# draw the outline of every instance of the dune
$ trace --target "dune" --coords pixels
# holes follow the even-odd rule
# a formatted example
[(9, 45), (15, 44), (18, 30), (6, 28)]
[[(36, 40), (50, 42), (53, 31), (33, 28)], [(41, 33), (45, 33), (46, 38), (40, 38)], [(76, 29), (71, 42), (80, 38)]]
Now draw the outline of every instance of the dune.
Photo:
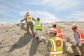
[[(45, 37), (46, 43), (42, 42), (40, 42), (36, 39), (33, 39), (33, 37), (30, 31), (30, 33), (27, 33), (25, 26), (23, 26), (25, 27), (21, 26), (26, 24), (0, 24), (0, 56), (48, 56), (47, 48), (47, 44), (48, 40), (49, 39), (47, 34), (46, 34), (51, 26), (53, 24), (44, 24), (43, 27), (43, 36)], [(72, 56), (73, 54), (72, 55), (73, 52), (71, 48), (71, 44), (72, 45), (70, 42), (74, 40), (73, 35), (73, 30), (72, 32), (71, 27), (74, 23), (75, 24), (79, 27), (77, 28), (84, 29), (84, 22), (56, 22), (57, 25), (62, 29), (64, 37), (64, 44), (65, 42), (64, 47), (64, 56)]]

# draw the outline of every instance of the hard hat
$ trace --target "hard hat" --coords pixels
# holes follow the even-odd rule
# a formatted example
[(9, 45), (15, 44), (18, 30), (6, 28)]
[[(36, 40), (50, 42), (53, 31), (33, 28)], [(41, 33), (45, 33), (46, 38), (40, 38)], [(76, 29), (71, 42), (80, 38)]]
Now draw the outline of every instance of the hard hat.
[(56, 27), (56, 24), (52, 24), (53, 27)]
[(53, 26), (57, 24), (52, 24)]
[(77, 26), (78, 25), (74, 24), (73, 23), (72, 28), (77, 28)]
[(25, 14), (29, 14), (29, 12), (28, 12)]
[(53, 32), (51, 33), (57, 33), (56, 30), (57, 29), (51, 28), (49, 31), (49, 33)]

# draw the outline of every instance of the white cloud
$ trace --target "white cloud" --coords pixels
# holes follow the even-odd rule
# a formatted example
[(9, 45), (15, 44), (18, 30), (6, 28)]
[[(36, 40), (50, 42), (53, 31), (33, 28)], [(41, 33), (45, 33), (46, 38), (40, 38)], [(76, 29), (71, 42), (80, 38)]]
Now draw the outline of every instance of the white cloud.
[(44, 5), (50, 2), (52, 0), (35, 0), (31, 1), (27, 0), (24, 0), (23, 3), (23, 4), (30, 5)]
[(0, 0), (0, 2), (3, 4), (0, 4), (0, 8), (4, 8), (5, 9), (10, 8), (11, 9), (16, 8), (20, 8), (22, 6), (20, 5), (19, 4), (12, 1), (2, 0)]
[(59, 10), (61, 10), (73, 8), (77, 6), (78, 6), (79, 2), (78, 0), (55, 0), (51, 2), (51, 6), (56, 9)]
[[(35, 18), (39, 17), (40, 19), (41, 17), (42, 22), (51, 23), (52, 22), (61, 21), (61, 19), (60, 19), (54, 15), (46, 11), (30, 11), (31, 16)], [(23, 16), (27, 11), (23, 11), (19, 13), (21, 14), (19, 15)]]
[(80, 17), (83, 16), (84, 18), (84, 11), (79, 11), (71, 15)]
[(77, 12), (65, 17), (64, 18), (69, 21), (84, 21), (84, 11), (80, 11), (78, 12)]
[(29, 2), (30, 3), (26, 2), (25, 4), (38, 5), (44, 5), (52, 7), (54, 9), (59, 10), (70, 9), (78, 7), (79, 4), (80, 6), (80, 0), (35, 0), (37, 1)]

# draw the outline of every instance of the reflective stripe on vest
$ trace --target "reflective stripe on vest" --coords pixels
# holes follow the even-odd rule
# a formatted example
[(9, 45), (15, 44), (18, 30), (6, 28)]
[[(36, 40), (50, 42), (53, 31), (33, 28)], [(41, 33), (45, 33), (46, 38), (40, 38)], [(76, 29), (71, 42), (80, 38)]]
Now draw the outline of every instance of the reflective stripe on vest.
[(80, 44), (84, 44), (84, 39), (80, 39)]
[(50, 54), (53, 55), (63, 54), (63, 50), (61, 51), (51, 51)]
[(40, 25), (35, 25), (38, 26), (42, 26)]
[(52, 42), (54, 46), (54, 51), (56, 51), (56, 45), (53, 39), (51, 39)]
[(84, 37), (83, 39), (84, 36), (82, 36), (80, 31), (79, 30), (75, 30), (78, 32), (79, 36), (80, 44), (84, 44)]
[[(54, 46), (54, 50), (52, 51), (50, 51), (50, 55), (54, 55), (55, 56), (59, 54), (63, 54), (63, 50), (59, 51), (56, 50), (56, 44), (54, 39), (51, 39), (52, 43)], [(60, 45), (63, 46), (63, 44)], [(60, 39), (60, 41), (61, 41), (61, 40)]]
[[(55, 43), (53, 39), (51, 39), (54, 46), (54, 51), (56, 51), (56, 47)], [(52, 55), (51, 51), (50, 54), (51, 55)], [(56, 56), (55, 54), (54, 56)]]
[(84, 40), (84, 39), (80, 39), (80, 40)]
[(84, 43), (84, 41), (80, 41), (80, 43)]

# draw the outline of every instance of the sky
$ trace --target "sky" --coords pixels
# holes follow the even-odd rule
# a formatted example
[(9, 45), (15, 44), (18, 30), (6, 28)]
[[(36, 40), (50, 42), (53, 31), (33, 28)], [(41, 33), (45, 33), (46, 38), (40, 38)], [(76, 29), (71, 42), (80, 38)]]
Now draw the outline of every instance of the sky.
[(84, 0), (0, 0), (0, 23), (19, 23), (21, 19), (24, 19), (24, 16), (27, 11), (29, 12), (32, 17), (36, 19), (36, 18), (40, 17), (38, 18), (41, 18), (41, 21), (45, 23), (48, 23), (60, 21), (84, 21)]

